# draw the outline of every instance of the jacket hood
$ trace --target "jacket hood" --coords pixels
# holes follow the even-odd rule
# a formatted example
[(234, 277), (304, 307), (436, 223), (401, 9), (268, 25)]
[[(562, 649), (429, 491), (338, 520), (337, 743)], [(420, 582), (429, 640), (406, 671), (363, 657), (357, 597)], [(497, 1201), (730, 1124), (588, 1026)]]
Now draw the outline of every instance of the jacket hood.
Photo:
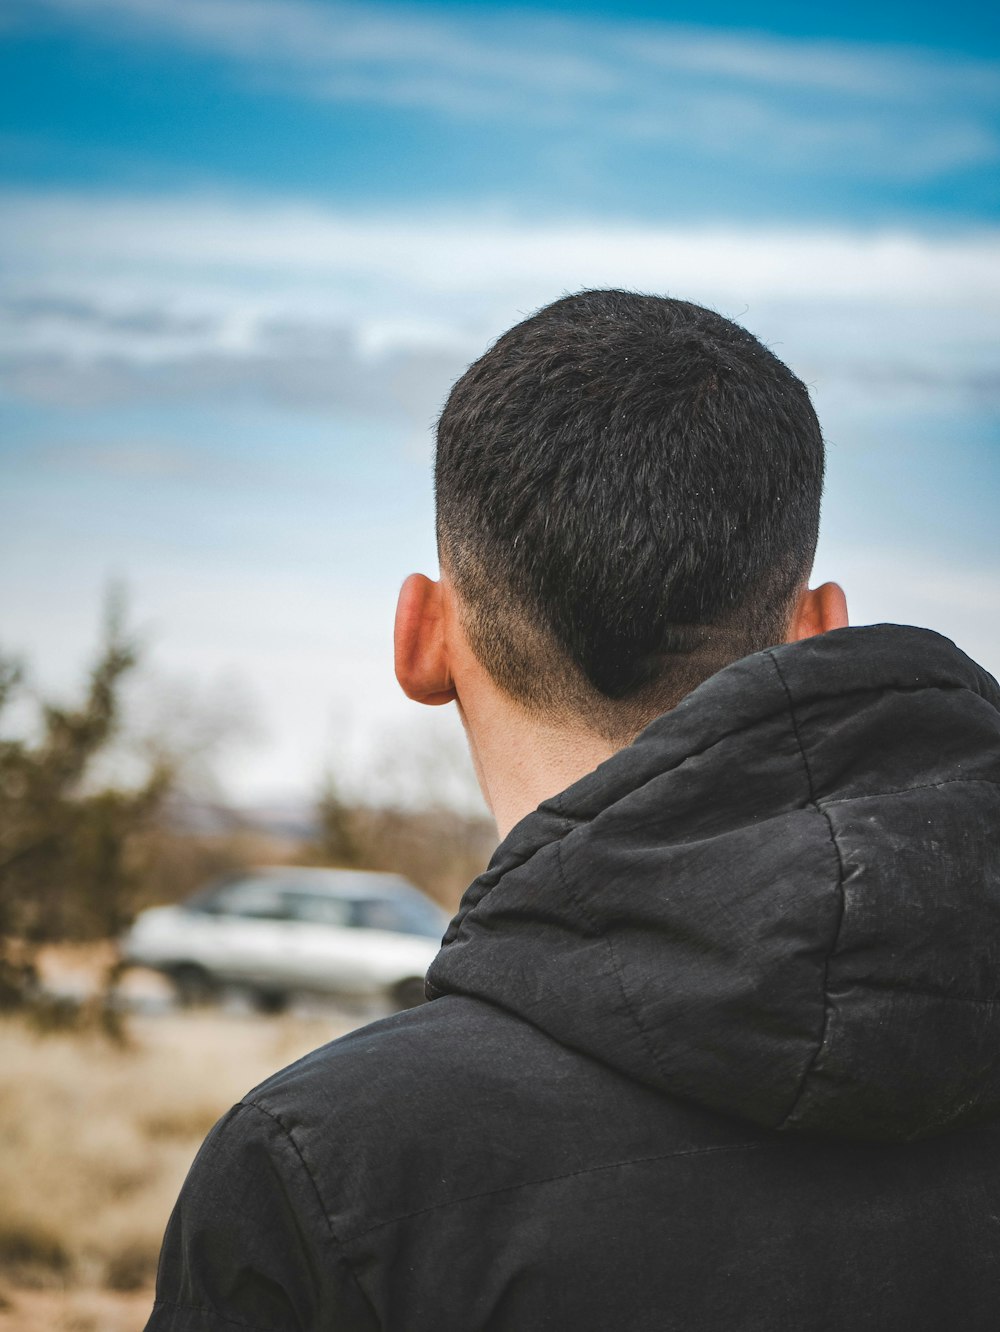
[(514, 1013), (564, 1044), (666, 1094), (772, 1129), (857, 1139), (906, 1141), (1000, 1116), (1000, 689), (991, 677), (942, 636), (916, 628), (884, 625), (845, 629), (750, 656), (725, 668), (645, 729), (634, 743), (520, 822), (467, 892), (428, 976), (428, 993), (476, 996)]

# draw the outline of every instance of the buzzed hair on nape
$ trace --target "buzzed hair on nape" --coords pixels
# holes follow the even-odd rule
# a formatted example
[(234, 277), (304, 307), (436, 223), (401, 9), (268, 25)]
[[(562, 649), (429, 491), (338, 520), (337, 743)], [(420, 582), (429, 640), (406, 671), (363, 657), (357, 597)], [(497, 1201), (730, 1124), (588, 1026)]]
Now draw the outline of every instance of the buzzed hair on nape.
[(822, 434), (805, 385), (748, 331), (718, 314), (684, 300), (601, 289), (565, 297), (507, 331), (454, 385), (438, 424), (435, 481), (438, 539), (442, 565), (454, 583), (471, 648), (497, 684), (527, 709), (598, 732), (616, 745), (628, 743), (643, 726), (728, 662), (784, 640), (798, 587), (810, 570), (817, 539), (824, 464)]

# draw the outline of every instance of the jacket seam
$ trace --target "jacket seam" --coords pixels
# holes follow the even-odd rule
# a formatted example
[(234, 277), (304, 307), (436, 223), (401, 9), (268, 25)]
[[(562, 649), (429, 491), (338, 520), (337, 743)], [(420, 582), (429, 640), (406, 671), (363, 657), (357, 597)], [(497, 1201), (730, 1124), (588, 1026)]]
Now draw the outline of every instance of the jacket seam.
[(1000, 781), (985, 777), (950, 778), (943, 781), (916, 784), (908, 787), (879, 791), (874, 791), (851, 796), (824, 798), (817, 802), (817, 807), (821, 812), (828, 806), (842, 803), (846, 803), (904, 795), (914, 791), (935, 790), (951, 785), (968, 784), (985, 784), (1000, 788)]
[(245, 1099), (239, 1103), (256, 1110), (276, 1124), (290, 1145), (302, 1169), (312, 1188), (321, 1213), (328, 1226), (329, 1233), (335, 1247), (340, 1250), (342, 1260), (363, 1301), (370, 1310), (376, 1325), (381, 1327), (381, 1321), (372, 1303), (344, 1251), (344, 1245), (338, 1236), (316, 1180), (290, 1130), (283, 1122), (278, 1115), (266, 1109), (255, 1101)]
[(890, 992), (898, 994), (915, 995), (937, 1000), (952, 1001), (990, 1007), (1000, 1005), (1000, 997), (978, 996), (952, 992), (930, 986), (896, 984), (886, 981), (860, 980), (855, 982), (845, 981), (843, 986), (879, 992)]
[(334, 1242), (340, 1243), (314, 1177), (290, 1131), (276, 1114), (266, 1109), (257, 1102), (245, 1098), (239, 1103), (259, 1112), (277, 1125), (289, 1143), (311, 1186)]
[(845, 874), (844, 862), (831, 819), (825, 809), (817, 802), (812, 774), (807, 758), (796, 716), (791, 693), (772, 649), (767, 653), (786, 697), (788, 715), (804, 771), (810, 805), (825, 821), (836, 859), (837, 869), (836, 881), (837, 909), (832, 939), (824, 957), (821, 991), (823, 1003), (823, 1017), (815, 1048), (804, 1068), (789, 1108), (777, 1126), (779, 1130), (787, 1127), (803, 1096), (809, 1078), (826, 1043), (832, 1008), (829, 993), (829, 971), (831, 961), (837, 950), (845, 914), (844, 880)]
[(692, 1148), (611, 1162), (486, 1190), (453, 1198), (380, 1221), (355, 1234), (344, 1243), (353, 1244), (375, 1231), (439, 1210), (525, 1189), (534, 1188), (583, 1176), (630, 1166), (717, 1153), (756, 1150), (762, 1145), (758, 1140), (738, 1143)]
[(625, 1008), (632, 1020), (648, 1056), (662, 1079), (667, 1077), (649, 1033), (643, 1025), (638, 1012), (630, 997), (626, 985), (623, 971), (615, 951), (611, 934), (602, 931), (595, 924), (582, 898), (571, 889), (563, 858), (564, 841), (560, 839), (556, 846), (556, 866), (563, 889), (569, 899), (573, 902), (595, 938), (602, 938), (605, 942)]

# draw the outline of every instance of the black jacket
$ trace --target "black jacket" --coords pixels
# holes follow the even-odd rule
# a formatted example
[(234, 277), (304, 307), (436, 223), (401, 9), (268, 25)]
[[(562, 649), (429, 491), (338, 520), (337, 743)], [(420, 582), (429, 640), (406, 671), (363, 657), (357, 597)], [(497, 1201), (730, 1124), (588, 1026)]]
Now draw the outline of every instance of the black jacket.
[(743, 659), (713, 677), (620, 753), (518, 824), (466, 895), (428, 979), (434, 1002), (347, 1035), (271, 1078), (220, 1122), (198, 1156), (167, 1232), (151, 1330), (498, 1332), (751, 1332), (996, 1332), (1000, 1322), (1000, 699), (996, 682), (937, 634), (884, 625), (844, 630)]

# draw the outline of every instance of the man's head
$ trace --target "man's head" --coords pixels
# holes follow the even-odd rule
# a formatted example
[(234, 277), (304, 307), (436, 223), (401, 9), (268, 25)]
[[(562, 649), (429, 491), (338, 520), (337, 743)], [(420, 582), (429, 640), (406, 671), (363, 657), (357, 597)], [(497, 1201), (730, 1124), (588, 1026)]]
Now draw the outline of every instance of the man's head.
[(816, 545), (823, 472), (823, 437), (804, 384), (747, 331), (709, 310), (679, 300), (615, 291), (590, 291), (558, 300), (504, 334), (455, 384), (439, 421), (436, 470), (437, 525), (441, 565), (468, 648), (495, 686), (525, 714), (599, 735), (613, 747), (627, 744), (646, 723), (728, 662), (799, 634), (792, 625)]

